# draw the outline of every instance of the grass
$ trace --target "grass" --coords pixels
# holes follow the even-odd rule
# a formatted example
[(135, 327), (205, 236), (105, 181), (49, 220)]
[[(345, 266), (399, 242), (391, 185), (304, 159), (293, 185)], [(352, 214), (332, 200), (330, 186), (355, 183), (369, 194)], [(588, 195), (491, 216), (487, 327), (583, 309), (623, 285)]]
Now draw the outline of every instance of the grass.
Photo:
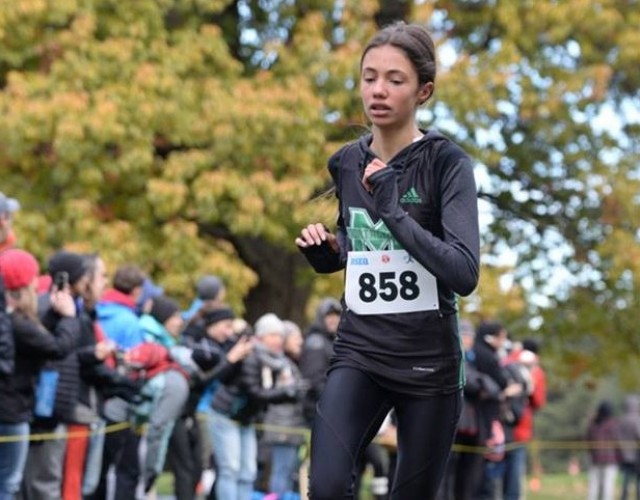
[(570, 474), (549, 474), (541, 477), (538, 488), (530, 487), (536, 483), (530, 479), (527, 491), (527, 500), (569, 500), (587, 498), (587, 478), (586, 474), (569, 475)]
[[(529, 478), (526, 500), (572, 500), (586, 498), (587, 494), (587, 475), (584, 473), (573, 475), (565, 474), (550, 474), (542, 476), (537, 489), (535, 482)], [(159, 495), (171, 495), (173, 488), (173, 477), (169, 474), (164, 474), (158, 479), (157, 486), (157, 491)], [(364, 492), (361, 496), (361, 500), (371, 500), (371, 496)], [(620, 495), (616, 492), (616, 499)]]

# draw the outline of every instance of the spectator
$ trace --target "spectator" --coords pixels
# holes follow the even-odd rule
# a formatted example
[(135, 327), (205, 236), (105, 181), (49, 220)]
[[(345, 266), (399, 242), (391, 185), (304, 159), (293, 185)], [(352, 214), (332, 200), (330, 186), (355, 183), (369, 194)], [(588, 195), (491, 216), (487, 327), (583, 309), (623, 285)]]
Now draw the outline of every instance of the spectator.
[(160, 295), (151, 299), (151, 306), (149, 312), (142, 315), (140, 319), (140, 324), (143, 334), (144, 341), (158, 343), (168, 349), (178, 344), (183, 326), (183, 321), (178, 303), (174, 300), (168, 297)]
[(589, 473), (588, 500), (614, 500), (616, 479), (619, 467), (620, 457), (617, 445), (620, 439), (620, 430), (619, 423), (614, 415), (614, 406), (608, 401), (602, 401), (598, 406), (595, 415), (590, 422), (586, 434), (587, 441), (591, 443)]
[(513, 429), (513, 441), (521, 445), (508, 450), (506, 459), (508, 462), (505, 472), (504, 482), (518, 495), (522, 493), (527, 470), (527, 460), (528, 450), (526, 444), (532, 440), (534, 431), (534, 417), (536, 412), (546, 405), (546, 375), (540, 364), (538, 354), (538, 343), (534, 340), (526, 339), (519, 348), (512, 350), (507, 359), (507, 364), (515, 362), (526, 368), (530, 378), (530, 385), (524, 407), (519, 420)]
[[(108, 341), (97, 320), (96, 307), (104, 292), (107, 284), (107, 273), (105, 261), (96, 253), (83, 256), (89, 279), (82, 296), (83, 308), (80, 315), (81, 327), (85, 332), (83, 336), (87, 344), (80, 356), (81, 374), (81, 382), (88, 392), (84, 399), (97, 406), (100, 419), (89, 426), (76, 426), (77, 430), (88, 427), (92, 430), (91, 436), (78, 436), (68, 439), (65, 461), (65, 477), (63, 483), (63, 492), (76, 491), (78, 478), (82, 478), (82, 495), (91, 495), (95, 490), (99, 481), (105, 435), (104, 431), (105, 423), (102, 418), (104, 400), (112, 396), (119, 396), (129, 402), (137, 401), (139, 397), (139, 387), (127, 377), (116, 370), (112, 357), (104, 361), (98, 361), (103, 358), (99, 353), (94, 357), (91, 353), (95, 346), (113, 346), (112, 342)], [(65, 498), (76, 498), (76, 493), (64, 493)], [(114, 352), (108, 349), (109, 354)]]
[(189, 395), (188, 375), (177, 362), (172, 359), (168, 348), (177, 344), (176, 339), (179, 335), (183, 322), (178, 304), (170, 298), (162, 296), (155, 298), (149, 314), (143, 315), (140, 320), (144, 336), (148, 341), (132, 348), (124, 354), (125, 361), (145, 383), (140, 391), (148, 400), (135, 408), (137, 418), (148, 424), (146, 434), (146, 451), (143, 471), (144, 488), (147, 493), (152, 488), (158, 475), (163, 469), (168, 444), (175, 421), (180, 415)]
[[(235, 326), (239, 319), (228, 306), (221, 304), (201, 315), (197, 322), (190, 321), (183, 337), (186, 345), (191, 346), (193, 353), (192, 357), (201, 370), (192, 376), (190, 399), (187, 405), (183, 418), (184, 426), (177, 428), (172, 437), (174, 443), (168, 460), (175, 475), (176, 495), (179, 500), (189, 498), (200, 477), (206, 492), (211, 488), (214, 464), (209, 426), (202, 430), (201, 423), (208, 424), (211, 419), (211, 397), (224, 378), (235, 370), (238, 363), (248, 356), (254, 343), (248, 334), (238, 334)], [(199, 332), (188, 332), (194, 328), (199, 328)], [(195, 420), (198, 426), (188, 425)], [(196, 412), (200, 414), (201, 418), (196, 418)], [(203, 397), (204, 392), (208, 393), (208, 397)], [(189, 443), (194, 445), (190, 450)]]
[(18, 201), (12, 198), (7, 197), (4, 193), (0, 192), (0, 253), (1, 253), (15, 246), (16, 238), (13, 228), (13, 218), (15, 213), (20, 209), (20, 205)]
[[(64, 465), (67, 442), (65, 435), (69, 431), (68, 426), (77, 424), (88, 425), (98, 420), (97, 407), (90, 402), (88, 387), (82, 385), (80, 374), (80, 348), (87, 348), (87, 356), (92, 356), (95, 363), (95, 353), (99, 352), (104, 358), (108, 353), (108, 348), (103, 351), (96, 349), (93, 329), (83, 329), (80, 317), (82, 311), (81, 296), (88, 282), (88, 275), (83, 258), (80, 254), (63, 250), (52, 255), (48, 262), (48, 274), (54, 283), (51, 292), (39, 295), (39, 309), (43, 325), (49, 330), (55, 329), (57, 323), (65, 319), (51, 307), (50, 293), (62, 289), (67, 290), (71, 295), (76, 305), (76, 320), (81, 330), (76, 348), (63, 359), (48, 362), (44, 370), (55, 372), (58, 380), (55, 395), (55, 402), (52, 413), (47, 415), (38, 414), (32, 423), (32, 433), (54, 433), (61, 438), (30, 442), (23, 492), (24, 498), (29, 500), (50, 499), (62, 495)], [(75, 481), (75, 499), (80, 497), (81, 472), (76, 469), (69, 472)]]
[(635, 483), (636, 500), (640, 500), (640, 397), (637, 395), (628, 395), (625, 399), (625, 411), (620, 420), (620, 432), (621, 470), (623, 475), (621, 500), (625, 500), (629, 497), (630, 485)]
[[(279, 495), (296, 491), (298, 482), (299, 458), (299, 448), (305, 441), (305, 435), (299, 432), (306, 427), (302, 401), (296, 400), (288, 403), (269, 405), (264, 418), (265, 429), (263, 440), (270, 452), (270, 467), (269, 492)], [(290, 384), (292, 380), (302, 386), (302, 376), (298, 366), (301, 354), (303, 342), (303, 337), (298, 325), (290, 321), (284, 321), (284, 352), (289, 362), (289, 366), (283, 369), (281, 380), (276, 382), (276, 386)]]
[(250, 500), (257, 473), (257, 438), (254, 424), (260, 420), (263, 412), (269, 404), (295, 401), (299, 388), (292, 379), (287, 383), (283, 379), (286, 375), (289, 364), (283, 353), (284, 324), (275, 314), (269, 313), (260, 317), (255, 325), (256, 342), (250, 355), (222, 380), (222, 384), (215, 392), (212, 403), (211, 433), (218, 472), (216, 487), (217, 498), (221, 500)]
[(99, 321), (107, 337), (115, 342), (118, 348), (125, 349), (136, 346), (144, 341), (137, 313), (137, 305), (142, 293), (144, 282), (146, 278), (145, 274), (135, 265), (126, 265), (117, 269), (113, 281), (113, 288), (106, 290), (96, 309)]
[(496, 382), (486, 374), (480, 372), (476, 366), (476, 356), (474, 348), (476, 334), (474, 326), (469, 321), (461, 321), (459, 329), (464, 356), (465, 376), (466, 380), (463, 395), (463, 407), (456, 434), (454, 443), (463, 450), (452, 453), (439, 499), (472, 500), (480, 487), (483, 476), (484, 460), (483, 455), (475, 451), (481, 447), (488, 437), (489, 426), (482, 420), (486, 417), (483, 407), (486, 401), (498, 402), (501, 391)]
[[(498, 387), (501, 400), (512, 392), (520, 391), (521, 387), (516, 384), (510, 386), (505, 370), (499, 361), (505, 352), (505, 348), (508, 342), (508, 331), (501, 323), (494, 321), (480, 323), (478, 328), (474, 345), (474, 360), (476, 369), (481, 373), (489, 377), (484, 384), (494, 382)], [(501, 429), (501, 403), (499, 398), (483, 398), (479, 406), (479, 421), (481, 425), (480, 431), (483, 445), (492, 437), (495, 428)], [(493, 484), (499, 471), (495, 464), (495, 461), (485, 461), (483, 474), (478, 491), (474, 493), (482, 499), (493, 493)]]
[(19, 490), (27, 458), (29, 445), (28, 438), (35, 400), (35, 382), (47, 359), (60, 359), (68, 355), (78, 343), (79, 325), (75, 317), (76, 313), (75, 304), (68, 290), (55, 290), (50, 297), (52, 308), (62, 317), (52, 332), (47, 331), (38, 318), (36, 287), (39, 266), (33, 255), (19, 249), (9, 249), (0, 254), (0, 274), (5, 284), (8, 309), (15, 343), (15, 365), (13, 374), (0, 385), (0, 408), (4, 409), (0, 415), (0, 437), (23, 437), (15, 441), (0, 441), (0, 500), (11, 500)]
[[(497, 469), (503, 500), (517, 500), (521, 499), (522, 483), (525, 466), (526, 449), (523, 444), (515, 442), (515, 430), (519, 424), (528, 406), (529, 397), (533, 392), (532, 376), (527, 365), (520, 360), (520, 356), (509, 356), (502, 361), (509, 383), (513, 389), (506, 393), (501, 403), (501, 421), (505, 435), (505, 444), (506, 448), (503, 459)], [(530, 355), (522, 355), (523, 359), (531, 362)], [(522, 350), (518, 347), (518, 351)]]
[[(97, 319), (107, 338), (113, 341), (120, 353), (143, 343), (144, 339), (136, 307), (141, 294), (144, 281), (146, 277), (140, 268), (134, 265), (123, 265), (116, 270), (113, 280), (113, 287), (106, 290), (96, 307)], [(126, 427), (117, 431), (106, 434), (104, 444), (102, 465), (98, 485), (90, 498), (96, 500), (107, 498), (107, 474), (111, 466), (115, 466), (115, 477), (114, 494), (116, 500), (135, 500), (136, 490), (140, 474), (138, 459), (138, 451), (140, 436), (136, 429)], [(129, 402), (120, 397), (111, 397), (104, 403), (103, 414), (107, 425), (126, 423), (129, 417)]]
[(340, 319), (342, 307), (339, 301), (333, 298), (325, 298), (319, 304), (316, 310), (316, 316), (314, 321), (308, 329), (300, 361), (300, 367), (303, 378), (309, 382), (310, 386), (304, 401), (305, 415), (309, 425), (315, 413), (315, 408), (326, 382), (326, 376), (330, 360), (333, 354), (333, 344)]
[[(191, 374), (189, 399), (181, 417), (176, 423), (169, 445), (168, 463), (175, 476), (175, 492), (178, 500), (189, 498), (202, 475), (202, 487), (209, 490), (213, 480), (213, 454), (207, 418), (213, 393), (218, 383), (215, 376), (208, 372), (225, 354), (218, 349), (223, 345), (230, 349), (229, 337), (233, 334), (231, 326), (232, 320), (223, 316), (230, 314), (234, 319), (232, 311), (221, 302), (226, 294), (223, 282), (216, 276), (207, 275), (201, 278), (196, 285), (196, 296), (189, 309), (181, 313), (186, 325), (181, 335), (180, 344), (195, 349), (196, 355), (209, 368), (202, 368)], [(206, 333), (209, 328), (223, 332), (227, 330), (224, 325), (212, 326), (216, 322), (224, 322), (229, 328), (229, 335), (213, 333), (214, 337), (219, 338), (220, 344)], [(210, 348), (217, 354), (207, 360), (205, 354)], [(209, 312), (213, 312), (212, 316), (204, 318)]]

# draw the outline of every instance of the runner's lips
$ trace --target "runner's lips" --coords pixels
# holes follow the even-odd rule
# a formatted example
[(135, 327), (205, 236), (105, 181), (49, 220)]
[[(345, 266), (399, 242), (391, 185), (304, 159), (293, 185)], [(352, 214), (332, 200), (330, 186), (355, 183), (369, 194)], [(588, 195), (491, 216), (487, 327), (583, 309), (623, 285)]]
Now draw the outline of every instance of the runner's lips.
[(372, 104), (370, 105), (370, 109), (373, 111), (389, 111), (391, 108), (388, 106), (384, 104), (380, 103), (376, 104)]
[(370, 114), (375, 115), (382, 115), (387, 114), (391, 111), (391, 107), (381, 104), (374, 104), (370, 106), (369, 105), (369, 110)]

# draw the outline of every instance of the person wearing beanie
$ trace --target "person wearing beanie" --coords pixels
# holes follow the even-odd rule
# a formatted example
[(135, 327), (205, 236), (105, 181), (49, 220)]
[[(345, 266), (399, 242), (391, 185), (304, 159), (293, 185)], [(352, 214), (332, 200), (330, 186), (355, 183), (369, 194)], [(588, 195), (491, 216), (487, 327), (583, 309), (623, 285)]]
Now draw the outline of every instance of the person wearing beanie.
[(33, 255), (23, 250), (17, 249), (10, 249), (0, 253), (0, 273), (4, 282), (5, 288), (10, 291), (16, 290), (30, 286), (36, 280), (39, 270), (39, 266), (37, 261)]
[(199, 279), (196, 285), (196, 289), (197, 297), (203, 301), (212, 301), (217, 300), (222, 301), (224, 298), (225, 289), (221, 279), (217, 276), (211, 275), (206, 275)]
[[(255, 336), (249, 342), (255, 342), (250, 354), (227, 376), (221, 379), (222, 383), (216, 391), (211, 404), (210, 421), (211, 436), (218, 466), (218, 475), (215, 487), (217, 498), (234, 498), (240, 500), (250, 500), (257, 473), (257, 438), (254, 424), (262, 419), (264, 413), (269, 405), (296, 401), (300, 396), (301, 386), (297, 384), (291, 374), (290, 364), (284, 354), (283, 347), (285, 330), (282, 320), (272, 313), (267, 313), (259, 318), (254, 325)], [(234, 464), (241, 464), (240, 471)], [(241, 443), (239, 448), (232, 443)]]
[(183, 320), (180, 314), (180, 306), (176, 301), (166, 296), (162, 295), (152, 299), (152, 304), (149, 313), (142, 315), (140, 319), (140, 326), (143, 332), (145, 341), (158, 343), (168, 348), (177, 345), (183, 325)]
[[(218, 323), (224, 321), (237, 319), (232, 309), (225, 307), (220, 307), (203, 313), (202, 318), (203, 323), (206, 328), (212, 327)], [(233, 320), (230, 325), (232, 326)]]
[[(299, 464), (299, 450), (305, 439), (304, 435), (299, 432), (284, 432), (279, 429), (299, 429), (304, 428), (306, 424), (302, 399), (300, 398), (292, 402), (268, 405), (264, 419), (266, 429), (263, 435), (263, 443), (268, 447), (270, 459), (269, 493), (278, 495), (278, 498), (283, 497), (289, 492), (293, 492), (297, 490)], [(284, 353), (289, 363), (288, 371), (295, 384), (301, 387), (305, 386), (298, 366), (303, 344), (303, 335), (298, 325), (292, 321), (284, 320)]]
[[(76, 424), (87, 424), (98, 420), (97, 408), (90, 409), (87, 396), (81, 376), (83, 353), (88, 352), (93, 357), (95, 346), (93, 329), (83, 329), (80, 317), (82, 310), (82, 296), (86, 290), (89, 278), (84, 258), (81, 254), (65, 250), (61, 250), (54, 253), (47, 262), (47, 273), (52, 279), (53, 285), (48, 292), (40, 294), (38, 301), (39, 314), (46, 329), (53, 330), (62, 318), (51, 305), (51, 295), (61, 290), (69, 291), (76, 305), (76, 320), (79, 326), (79, 338), (75, 349), (62, 359), (49, 361), (45, 366), (45, 370), (57, 373), (58, 383), (55, 395), (55, 405), (52, 415), (37, 415), (32, 424), (32, 431), (36, 433), (56, 432), (63, 433)], [(45, 441), (36, 447), (30, 447), (25, 472), (24, 490), (26, 497), (34, 500), (50, 498), (51, 491), (62, 491), (65, 476), (64, 469), (67, 439)], [(96, 363), (94, 358), (86, 363)], [(77, 414), (83, 412), (82, 418)]]
[(149, 400), (135, 409), (138, 419), (148, 423), (146, 430), (146, 453), (143, 466), (142, 475), (146, 492), (150, 491), (164, 466), (170, 437), (175, 423), (180, 417), (189, 396), (189, 376), (187, 370), (181, 363), (187, 364), (190, 360), (179, 348), (178, 344), (183, 323), (179, 304), (173, 299), (164, 295), (153, 298), (149, 313), (143, 314), (140, 319), (140, 327), (143, 333), (145, 342), (130, 349), (125, 355), (126, 359), (144, 370), (144, 385), (141, 391)]
[(5, 291), (17, 290), (32, 285), (38, 273), (38, 263), (32, 255), (25, 251), (12, 249), (0, 254), (0, 376), (9, 375), (14, 371), (15, 345), (11, 328), (11, 323), (7, 311)]
[(47, 360), (64, 358), (77, 347), (79, 327), (76, 317), (76, 306), (68, 290), (56, 290), (50, 297), (51, 307), (59, 317), (53, 329), (48, 330), (38, 317), (37, 310), (36, 280), (39, 270), (35, 258), (23, 250), (11, 249), (0, 254), (0, 273), (7, 284), (7, 304), (15, 348), (14, 367), (9, 383), (0, 383), (0, 446), (0, 498), (11, 498), (19, 491), (26, 465), (29, 447), (28, 439), (34, 414), (34, 408), (40, 408), (40, 404), (36, 406), (36, 381)]
[(48, 272), (55, 284), (56, 278), (61, 273), (66, 273), (69, 285), (73, 285), (77, 283), (82, 279), (87, 277), (87, 271), (83, 257), (77, 253), (62, 250), (57, 252), (49, 259), (48, 266)]
[(14, 215), (20, 208), (19, 202), (15, 199), (7, 197), (4, 193), (0, 192), (0, 253), (14, 247), (16, 241), (16, 237), (13, 228), (13, 219)]
[(117, 394), (134, 401), (138, 396), (139, 386), (117, 370), (114, 358), (113, 342), (106, 339), (97, 322), (95, 308), (103, 293), (107, 283), (107, 275), (106, 264), (98, 253), (82, 254), (88, 278), (82, 294), (82, 306), (79, 313), (81, 329), (77, 358), (80, 364), (80, 386), (77, 401), (72, 414), (72, 422), (67, 423), (68, 436), (64, 456), (62, 492), (62, 498), (67, 499), (81, 498), (95, 489), (99, 478), (102, 447), (96, 443), (96, 439), (90, 439), (91, 432), (98, 432), (104, 428), (104, 422), (100, 418), (104, 396)]
[(199, 368), (198, 372), (192, 374), (189, 399), (181, 418), (177, 420), (172, 434), (167, 457), (167, 465), (174, 475), (174, 492), (177, 500), (185, 500), (194, 498), (197, 484), (202, 479), (204, 484), (213, 473), (211, 466), (212, 447), (209, 429), (207, 424), (212, 395), (223, 379), (235, 371), (239, 363), (248, 355), (252, 348), (252, 341), (247, 337), (237, 337), (234, 330), (234, 323), (237, 318), (231, 308), (223, 304), (219, 304), (212, 309), (201, 311), (197, 321), (192, 320), (187, 325), (182, 337), (183, 344), (192, 350), (192, 359)]
[(189, 321), (200, 312), (214, 308), (223, 303), (226, 296), (226, 288), (222, 280), (218, 276), (212, 275), (203, 275), (197, 282), (195, 286), (196, 296), (187, 310), (182, 313), (184, 320)]
[(285, 334), (285, 326), (282, 320), (278, 316), (273, 313), (267, 313), (259, 318), (254, 325), (254, 332), (257, 337), (264, 337), (268, 335), (275, 335), (281, 338), (283, 338)]

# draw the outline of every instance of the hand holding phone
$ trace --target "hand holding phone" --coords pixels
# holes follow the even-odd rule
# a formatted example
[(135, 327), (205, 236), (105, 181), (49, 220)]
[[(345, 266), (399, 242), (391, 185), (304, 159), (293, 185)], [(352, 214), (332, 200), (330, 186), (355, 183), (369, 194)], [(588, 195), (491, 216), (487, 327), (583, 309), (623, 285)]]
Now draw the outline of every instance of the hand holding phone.
[(69, 276), (68, 272), (64, 271), (60, 271), (54, 274), (54, 286), (56, 290), (60, 291), (65, 289), (69, 283)]

